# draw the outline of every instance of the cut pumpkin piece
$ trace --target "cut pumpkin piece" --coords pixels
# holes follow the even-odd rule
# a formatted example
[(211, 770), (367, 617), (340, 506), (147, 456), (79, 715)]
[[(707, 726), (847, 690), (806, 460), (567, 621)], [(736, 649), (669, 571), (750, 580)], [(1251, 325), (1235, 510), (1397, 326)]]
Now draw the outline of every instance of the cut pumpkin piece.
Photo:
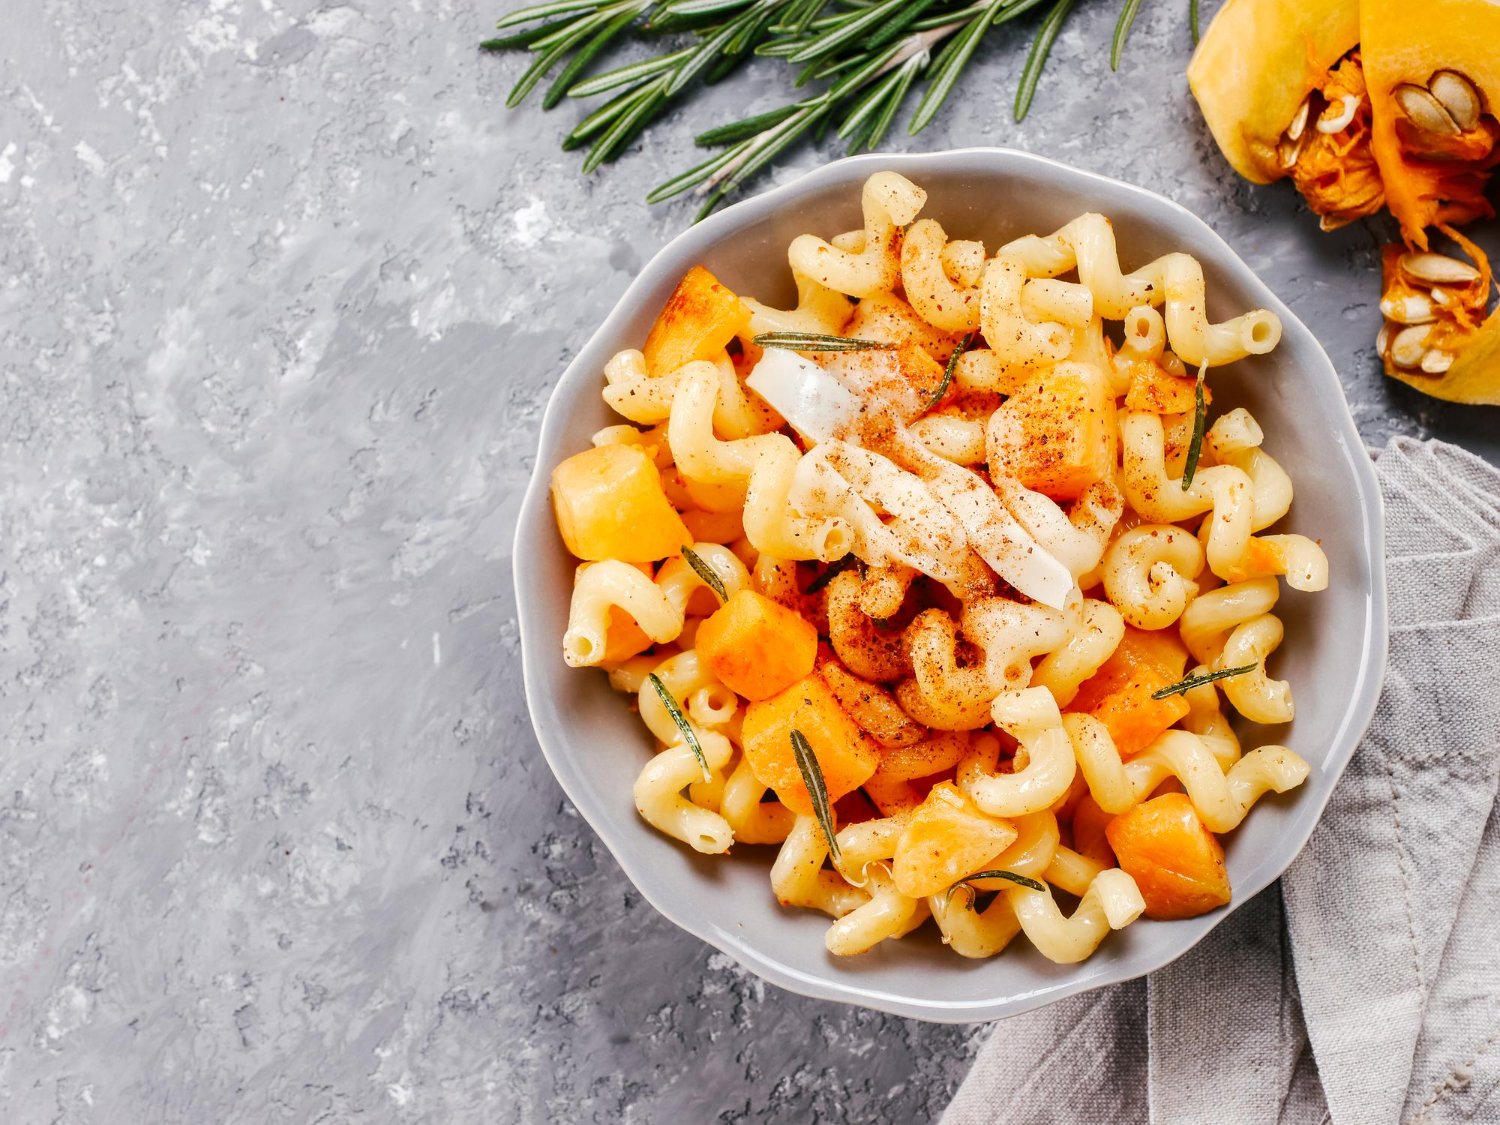
[(1376, 345), (1388, 375), (1430, 396), (1461, 403), (1500, 405), (1500, 309), (1485, 317), (1491, 294), (1491, 266), (1481, 249), (1449, 227), (1443, 230), (1472, 261), (1430, 251), (1411, 252), (1399, 245), (1384, 247), (1382, 313), (1386, 318)]
[(1062, 362), (1009, 398), (992, 415), (985, 430), (989, 472), (996, 477), (1012, 477), (1024, 486), (1056, 500), (1074, 500), (1093, 483), (1112, 477), (1116, 459), (1116, 407), (1103, 372), (1091, 365)]
[(1190, 87), (1222, 152), (1239, 174), (1256, 183), (1270, 183), (1288, 174), (1284, 137), (1311, 93), (1324, 85), (1331, 69), (1358, 44), (1360, 31), (1360, 0), (1228, 0), (1216, 14), (1193, 55), (1187, 71)]
[(1127, 626), (1123, 640), (1095, 675), (1083, 683), (1067, 711), (1089, 713), (1106, 726), (1123, 760), (1144, 751), (1156, 738), (1188, 715), (1190, 708), (1183, 695), (1173, 695), (1157, 701), (1152, 694), (1182, 679), (1188, 653), (1173, 630), (1146, 631)]
[(902, 894), (918, 898), (941, 893), (965, 877), (979, 871), (1017, 839), (1017, 830), (1010, 821), (985, 815), (953, 782), (945, 781), (934, 786), (920, 806), (914, 810), (896, 845), (892, 871), (895, 885)]
[(1187, 796), (1174, 792), (1147, 801), (1113, 819), (1105, 833), (1123, 871), (1132, 876), (1144, 900), (1147, 917), (1168, 920), (1194, 917), (1227, 904), (1232, 896), (1221, 844), (1204, 824)]
[(741, 589), (701, 624), (696, 636), (696, 648), (711, 673), (733, 691), (752, 701), (763, 700), (780, 693), (812, 672), (816, 660), (818, 641), (816, 628), (797, 613), (754, 591)]
[(587, 561), (614, 559), (635, 563), (658, 561), (676, 554), (694, 541), (682, 519), (667, 497), (656, 465), (639, 445), (609, 444), (582, 451), (564, 460), (552, 473), (550, 490), (557, 525), (568, 551)]
[(642, 350), (649, 375), (655, 377), (669, 373), (692, 361), (714, 359), (737, 336), (748, 332), (750, 309), (702, 265), (689, 270), (670, 297), (649, 332)]
[(1361, 50), (1373, 113), (1372, 149), (1384, 185), (1387, 205), (1401, 225), (1404, 240), (1420, 249), (1427, 249), (1426, 228), (1441, 223), (1461, 223), (1495, 214), (1483, 192), (1490, 172), (1500, 160), (1500, 6), (1492, 0), (1435, 0), (1417, 5), (1405, 0), (1360, 0)]
[(748, 705), (742, 727), (742, 744), (751, 772), (759, 782), (775, 792), (780, 802), (800, 815), (813, 815), (813, 806), (792, 748), (791, 731), (801, 731), (819, 764), (830, 801), (835, 802), (862, 785), (874, 773), (880, 757), (879, 748), (843, 710), (830, 689), (815, 672), (771, 698)]

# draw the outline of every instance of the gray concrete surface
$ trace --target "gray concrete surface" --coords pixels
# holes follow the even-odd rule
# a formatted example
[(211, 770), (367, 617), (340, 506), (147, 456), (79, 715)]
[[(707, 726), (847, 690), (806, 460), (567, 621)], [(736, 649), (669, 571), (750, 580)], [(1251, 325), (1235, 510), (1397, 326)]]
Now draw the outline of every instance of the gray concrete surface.
[[(689, 221), (690, 204), (646, 208), (645, 190), (689, 159), (692, 130), (775, 102), (786, 76), (770, 64), (686, 107), (609, 172), (584, 180), (554, 142), (580, 109), (504, 111), (502, 101), (523, 63), (473, 49), (508, 0), (105, 2), (25, 0), (7, 5), (0, 60), (0, 711), (0, 1114), (5, 1122), (763, 1122), (928, 1120), (947, 1102), (979, 1035), (805, 1001), (766, 987), (653, 915), (559, 793), (537, 751), (522, 702), (510, 562), (511, 530), (543, 403), (566, 360), (654, 249)], [(1362, 430), (1373, 443), (1394, 432), (1445, 434), (1496, 457), (1495, 412), (1444, 410), (1380, 379), (1374, 363), (1376, 234), (1364, 226), (1321, 236), (1287, 189), (1254, 189), (1233, 179), (1198, 122), (1181, 75), (1188, 51), (1182, 4), (1147, 4), (1118, 76), (1106, 66), (1113, 4), (1082, 8), (1060, 40), (1030, 120), (1015, 128), (1007, 107), (1024, 52), (1015, 38), (987, 45), (940, 125), (896, 148), (1011, 143), (1150, 186), (1206, 215), (1315, 328), (1339, 367)], [(792, 177), (833, 153), (827, 144), (782, 160), (769, 179)]]

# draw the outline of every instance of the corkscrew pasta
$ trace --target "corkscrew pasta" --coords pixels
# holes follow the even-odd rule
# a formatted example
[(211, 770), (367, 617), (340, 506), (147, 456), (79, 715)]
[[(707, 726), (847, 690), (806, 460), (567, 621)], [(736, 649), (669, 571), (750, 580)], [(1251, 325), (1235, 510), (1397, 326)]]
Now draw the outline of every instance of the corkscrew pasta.
[(1275, 347), (1281, 325), (1266, 309), (1209, 322), (1202, 268), (1185, 252), (1125, 268), (1108, 218), (1093, 213), (989, 251), (921, 215), (927, 193), (889, 171), (864, 184), (862, 229), (830, 237), (798, 236), (787, 251), (798, 303), (785, 312), (732, 291), (701, 266), (686, 275), (639, 349), (619, 352), (603, 371), (603, 400), (623, 419), (554, 470), (551, 489), (561, 538), (579, 560), (562, 655), (571, 667), (600, 669), (634, 704), (657, 749), (640, 767), (632, 796), (642, 818), (686, 847), (713, 856), (737, 846), (768, 848), (770, 891), (783, 907), (828, 915), (827, 951), (856, 956), (926, 927), (961, 957), (993, 957), (1021, 936), (1051, 961), (1076, 963), (1137, 918), (1184, 918), (1225, 906), (1232, 897), (1220, 843), (1261, 801), (1299, 786), (1311, 767), (1283, 744), (1240, 746), (1254, 724), (1278, 726), (1294, 719), (1293, 685), (1274, 674), (1285, 632), (1277, 612), (1283, 586), (1306, 593), (1326, 588), (1329, 564), (1315, 540), (1272, 531), (1293, 505), (1293, 486), (1256, 419), (1241, 407), (1211, 419), (1211, 369)]

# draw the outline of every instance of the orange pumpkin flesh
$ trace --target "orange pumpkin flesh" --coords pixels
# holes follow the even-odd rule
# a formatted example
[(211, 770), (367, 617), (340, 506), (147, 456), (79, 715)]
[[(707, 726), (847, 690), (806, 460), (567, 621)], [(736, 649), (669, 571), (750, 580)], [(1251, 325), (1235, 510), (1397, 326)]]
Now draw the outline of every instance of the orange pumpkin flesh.
[(1186, 795), (1172, 793), (1146, 801), (1112, 820), (1105, 832), (1121, 868), (1133, 877), (1146, 904), (1145, 914), (1153, 919), (1166, 920), (1195, 917), (1227, 904), (1232, 896), (1221, 844), (1202, 822)]
[(650, 330), (642, 350), (649, 374), (654, 377), (669, 373), (691, 361), (713, 359), (737, 336), (748, 330), (750, 311), (737, 295), (723, 285), (705, 267), (695, 266), (683, 277)]

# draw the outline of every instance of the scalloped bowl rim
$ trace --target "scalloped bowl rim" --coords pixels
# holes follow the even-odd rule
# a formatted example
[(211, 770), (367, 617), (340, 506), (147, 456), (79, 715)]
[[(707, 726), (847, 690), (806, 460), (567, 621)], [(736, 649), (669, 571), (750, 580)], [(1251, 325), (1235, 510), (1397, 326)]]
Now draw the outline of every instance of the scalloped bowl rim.
[[(1185, 207), (1150, 190), (1014, 149), (975, 147), (924, 154), (868, 154), (835, 161), (713, 214), (669, 241), (639, 272), (604, 321), (569, 364), (550, 397), (541, 426), (536, 464), (519, 513), (515, 537), (514, 574), (527, 703), (542, 752), (566, 795), (605, 844), (640, 894), (661, 914), (773, 984), (808, 996), (853, 1004), (908, 1017), (947, 1023), (986, 1021), (1020, 1013), (1090, 989), (1134, 979), (1164, 966), (1190, 950), (1231, 913), (1283, 874), (1312, 835), (1338, 779), (1373, 716), (1383, 680), (1388, 633), (1382, 548), (1383, 522), (1380, 491), (1331, 362), (1310, 331), (1212, 228)], [(1283, 323), (1283, 348), (1293, 336), (1314, 367), (1302, 375), (1325, 383), (1321, 404), (1338, 403), (1326, 420), (1351, 467), (1357, 502), (1366, 609), (1354, 686), (1321, 769), (1328, 779), (1314, 816), (1298, 811), (1296, 832), (1283, 839), (1284, 859), (1250, 885), (1237, 885), (1231, 906), (1201, 918), (1131, 966), (1108, 966), (1104, 972), (1086, 972), (1090, 960), (1069, 968), (1079, 971), (1024, 991), (954, 1000), (872, 986), (833, 962), (817, 973), (789, 965), (693, 908), (692, 891), (636, 853), (623, 834), (620, 817), (638, 817), (627, 793), (621, 809), (598, 807), (584, 782), (570, 732), (540, 718), (552, 713), (541, 662), (561, 662), (558, 637), (545, 633), (535, 602), (519, 592), (539, 587), (532, 572), (543, 564), (537, 538), (553, 535), (548, 490), (549, 471), (568, 453), (561, 438), (572, 406), (586, 395), (597, 397), (602, 358), (625, 323), (638, 315), (643, 294), (686, 271), (708, 247), (819, 190), (839, 183), (855, 190), (870, 173), (886, 169), (899, 171), (919, 183), (934, 170), (1003, 177), (1016, 169), (1097, 185), (1103, 193), (1132, 195), (1172, 224), (1174, 238), (1188, 233), (1183, 248), (1236, 274)], [(766, 887), (766, 906), (774, 909), (774, 898)]]

